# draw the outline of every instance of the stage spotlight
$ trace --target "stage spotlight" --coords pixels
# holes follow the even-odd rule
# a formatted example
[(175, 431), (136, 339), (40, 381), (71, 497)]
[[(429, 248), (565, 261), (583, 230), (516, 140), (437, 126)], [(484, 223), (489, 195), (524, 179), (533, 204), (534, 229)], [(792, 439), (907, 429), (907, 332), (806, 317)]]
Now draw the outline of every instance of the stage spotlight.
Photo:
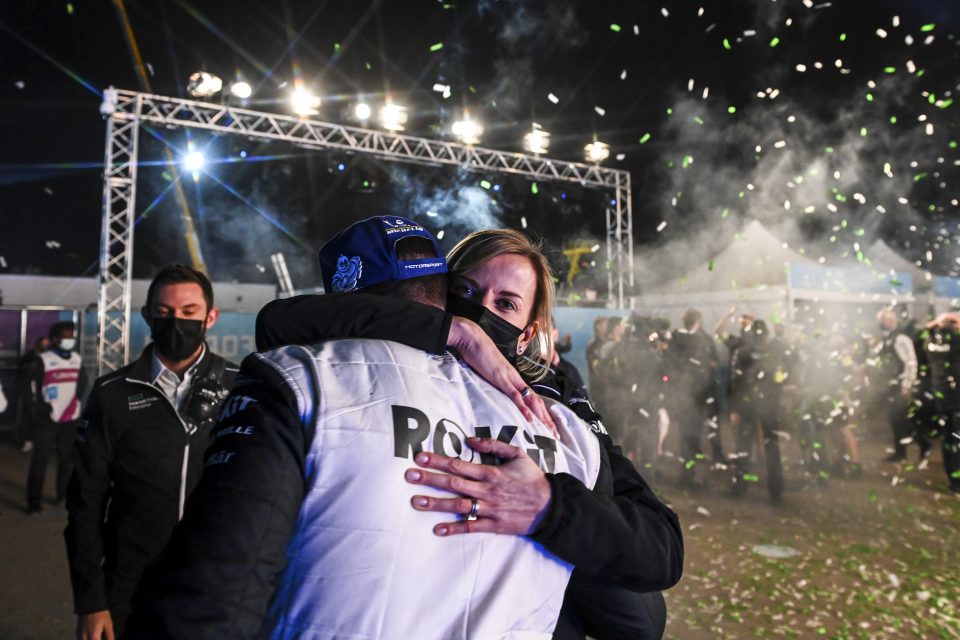
[(408, 118), (408, 115), (405, 107), (389, 102), (381, 108), (379, 115), (381, 127), (389, 131), (403, 131)]
[(354, 117), (359, 121), (363, 123), (367, 122), (370, 118), (372, 114), (372, 109), (369, 104), (362, 102), (358, 102), (354, 108)]
[(182, 162), (184, 170), (196, 173), (202, 170), (205, 164), (205, 158), (203, 152), (194, 150), (195, 151), (189, 151), (184, 157)]
[(252, 88), (250, 84), (244, 81), (236, 81), (230, 87), (230, 91), (233, 96), (242, 100), (248, 99), (252, 94)]
[(195, 97), (210, 97), (221, 91), (223, 87), (223, 81), (216, 75), (203, 71), (194, 73), (189, 77), (187, 89), (190, 94)]
[(598, 164), (607, 159), (610, 155), (609, 145), (596, 140), (584, 147), (584, 156), (587, 161)]
[(290, 102), (293, 113), (302, 117), (317, 115), (319, 113), (318, 109), (321, 104), (321, 98), (298, 83), (290, 96)]
[(531, 131), (524, 136), (523, 145), (526, 150), (536, 155), (544, 154), (548, 151), (550, 134), (546, 131), (537, 123), (533, 123)]
[(479, 143), (484, 130), (483, 126), (478, 122), (470, 119), (469, 114), (465, 113), (464, 119), (453, 123), (452, 128), (452, 132), (463, 144), (472, 145)]

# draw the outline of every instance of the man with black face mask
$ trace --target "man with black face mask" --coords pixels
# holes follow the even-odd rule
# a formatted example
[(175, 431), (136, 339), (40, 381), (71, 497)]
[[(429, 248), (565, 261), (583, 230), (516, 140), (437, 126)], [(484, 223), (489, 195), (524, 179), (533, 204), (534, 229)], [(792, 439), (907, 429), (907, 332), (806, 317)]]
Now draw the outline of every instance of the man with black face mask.
[(68, 524), (65, 534), (78, 621), (76, 638), (84, 640), (119, 637), (129, 611), (129, 601), (145, 567), (159, 554), (183, 512), (184, 502), (199, 480), (210, 431), (237, 372), (237, 366), (211, 353), (204, 342), (206, 333), (215, 323), (220, 312), (214, 307), (212, 285), (205, 275), (181, 264), (163, 267), (150, 284), (142, 316), (151, 329), (152, 342), (135, 362), (96, 381), (83, 417), (74, 447), (75, 470), (67, 491)]

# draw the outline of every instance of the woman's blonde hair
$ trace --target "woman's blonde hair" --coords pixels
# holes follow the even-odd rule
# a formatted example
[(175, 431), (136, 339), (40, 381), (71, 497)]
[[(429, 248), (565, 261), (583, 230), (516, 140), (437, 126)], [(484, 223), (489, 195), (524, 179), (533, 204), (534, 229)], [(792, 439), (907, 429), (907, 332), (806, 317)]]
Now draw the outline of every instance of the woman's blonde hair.
[(541, 250), (541, 244), (532, 240), (521, 232), (511, 229), (493, 229), (473, 232), (457, 243), (447, 256), (449, 272), (453, 275), (465, 273), (483, 265), (493, 258), (505, 254), (513, 254), (523, 256), (529, 259), (536, 275), (536, 294), (531, 310), (529, 323), (538, 322), (538, 328), (528, 347), (527, 352), (518, 358), (517, 369), (529, 382), (539, 381), (548, 373), (553, 354), (553, 345), (550, 338), (552, 325), (551, 319), (555, 297), (555, 288), (552, 270)]

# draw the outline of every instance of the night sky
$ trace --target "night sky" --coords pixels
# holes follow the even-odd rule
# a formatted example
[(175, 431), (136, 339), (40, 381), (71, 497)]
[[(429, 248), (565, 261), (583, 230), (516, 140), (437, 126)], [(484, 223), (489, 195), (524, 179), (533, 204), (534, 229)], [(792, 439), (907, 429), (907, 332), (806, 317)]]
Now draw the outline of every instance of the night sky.
[[(296, 77), (324, 97), (317, 119), (342, 123), (359, 94), (376, 106), (388, 95), (411, 109), (407, 134), (445, 138), (465, 108), (487, 127), (481, 145), (516, 151), (533, 121), (552, 133), (549, 156), (578, 161), (594, 136), (612, 146), (607, 166), (628, 169), (633, 177), (635, 236), (641, 252), (684, 245), (690, 263), (704, 262), (750, 219), (758, 219), (795, 247), (828, 261), (870, 260), (861, 250), (880, 237), (933, 273), (955, 275), (960, 267), (960, 161), (957, 93), (960, 80), (960, 3), (956, 0), (744, 0), (628, 2), (506, 1), (464, 2), (206, 2), (131, 0), (126, 5), (155, 93), (186, 98), (187, 76), (202, 68), (229, 82), (240, 76), (255, 86), (250, 108), (288, 113), (287, 96)], [(316, 282), (315, 249), (333, 232), (357, 218), (388, 213), (416, 217), (443, 235), (445, 247), (475, 227), (523, 226), (542, 237), (557, 267), (563, 269), (562, 248), (603, 239), (606, 193), (448, 169), (430, 169), (194, 133), (190, 138), (213, 162), (196, 183), (185, 173), (184, 183), (209, 270), (216, 280), (273, 281), (269, 253), (284, 251), (297, 287)], [(0, 10), (0, 178), (0, 273), (95, 274), (100, 232), (104, 123), (98, 112), (100, 90), (108, 85), (137, 90), (139, 86), (112, 2), (5, 2)], [(142, 131), (134, 271), (141, 278), (166, 261), (189, 259), (161, 150), (165, 144), (183, 153), (189, 140), (183, 131)]]

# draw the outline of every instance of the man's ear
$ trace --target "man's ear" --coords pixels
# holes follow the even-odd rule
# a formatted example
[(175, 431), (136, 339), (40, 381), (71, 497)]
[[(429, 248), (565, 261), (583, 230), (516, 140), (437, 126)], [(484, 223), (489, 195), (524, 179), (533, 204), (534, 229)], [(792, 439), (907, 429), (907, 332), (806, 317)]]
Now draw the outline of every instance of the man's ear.
[(219, 317), (220, 313), (218, 308), (211, 308), (206, 317), (206, 329), (208, 330), (214, 326), (216, 322)]

